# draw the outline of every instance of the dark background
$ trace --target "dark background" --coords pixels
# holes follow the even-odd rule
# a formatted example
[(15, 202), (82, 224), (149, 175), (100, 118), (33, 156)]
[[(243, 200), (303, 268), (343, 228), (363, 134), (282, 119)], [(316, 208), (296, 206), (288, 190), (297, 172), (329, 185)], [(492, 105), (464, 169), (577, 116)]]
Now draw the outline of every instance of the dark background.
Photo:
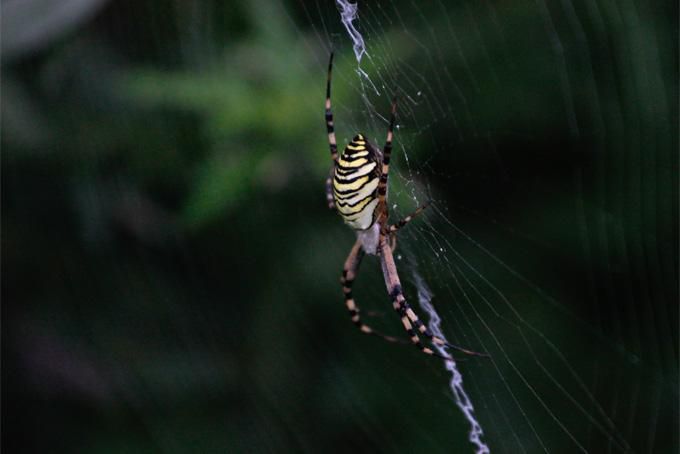
[[(450, 339), (493, 357), (458, 363), (493, 452), (664, 451), (677, 450), (678, 294), (678, 99), (677, 4), (637, 2), (418, 2), (398, 1), (361, 3), (358, 25), (371, 55), (361, 63), (382, 92), (362, 91), (351, 46), (333, 2), (68, 1), (8, 0), (2, 4), (2, 435), (6, 452), (285, 452), (352, 451), (389, 452), (469, 452), (466, 423), (454, 405), (442, 364), (408, 349), (357, 334), (343, 307), (338, 276), (354, 236), (324, 205), (323, 183), (329, 164), (323, 117), (325, 68), (331, 44), (337, 51), (334, 103), (340, 145), (359, 129), (382, 139), (389, 95), (398, 90), (412, 97), (422, 89), (422, 102), (402, 102), (391, 194), (403, 215), (430, 196), (436, 205), (401, 236), (399, 268), (409, 296), (415, 302), (414, 272), (427, 278)], [(370, 322), (399, 334), (375, 260), (366, 261), (355, 293), (363, 308), (386, 312)]]

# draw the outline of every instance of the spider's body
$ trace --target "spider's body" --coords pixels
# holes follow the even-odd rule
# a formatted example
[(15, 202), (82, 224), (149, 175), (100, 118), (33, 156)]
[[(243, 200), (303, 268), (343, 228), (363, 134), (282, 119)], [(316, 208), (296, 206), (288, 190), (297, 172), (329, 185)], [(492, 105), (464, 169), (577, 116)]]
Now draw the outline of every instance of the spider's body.
[(379, 200), (378, 195), (378, 188), (380, 177), (380, 163), (382, 156), (379, 150), (368, 142), (362, 134), (357, 134), (347, 146), (339, 158), (334, 169), (333, 192), (335, 207), (346, 223), (355, 230), (367, 230), (374, 224), (377, 204)]
[(330, 149), (333, 166), (326, 182), (326, 195), (329, 208), (337, 210), (345, 222), (357, 232), (357, 239), (346, 260), (341, 280), (347, 308), (355, 325), (364, 333), (376, 335), (394, 343), (397, 339), (379, 333), (361, 321), (358, 308), (352, 294), (352, 285), (364, 254), (379, 256), (387, 289), (395, 311), (399, 314), (403, 326), (415, 346), (425, 353), (447, 359), (452, 358), (437, 353), (422, 344), (419, 335), (423, 335), (435, 344), (455, 348), (468, 354), (476, 353), (450, 344), (433, 334), (417, 316), (404, 297), (392, 252), (394, 245), (393, 239), (399, 229), (403, 227), (427, 206), (422, 206), (413, 213), (395, 224), (388, 224), (387, 189), (393, 135), (396, 113), (396, 99), (392, 101), (391, 116), (385, 145), (382, 151), (368, 142), (364, 135), (358, 133), (345, 148), (342, 154), (338, 157), (330, 95), (333, 54), (331, 54), (328, 71), (325, 116)]

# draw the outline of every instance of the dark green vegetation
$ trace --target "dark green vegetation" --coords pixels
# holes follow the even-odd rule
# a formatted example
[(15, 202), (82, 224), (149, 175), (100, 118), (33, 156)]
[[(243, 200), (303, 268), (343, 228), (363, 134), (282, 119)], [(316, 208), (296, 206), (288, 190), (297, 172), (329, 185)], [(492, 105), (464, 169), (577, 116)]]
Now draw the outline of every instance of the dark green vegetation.
[[(52, 21), (54, 11), (22, 11), (19, 0), (2, 3), (2, 336), (3, 442), (21, 447), (17, 452), (304, 452), (338, 451), (469, 452), (466, 423), (452, 402), (442, 366), (411, 348), (389, 345), (356, 333), (343, 306), (338, 277), (354, 236), (325, 206), (323, 183), (330, 163), (323, 117), (325, 67), (331, 40), (338, 52), (333, 98), (339, 145), (359, 130), (382, 140), (385, 124), (365, 109), (350, 43), (332, 2), (214, 2), (126, 1), (92, 5)], [(627, 444), (636, 452), (668, 452), (677, 445), (678, 297), (678, 143), (677, 4), (649, 6), (646, 2), (413, 2), (394, 0), (361, 5), (359, 23), (372, 58), (361, 63), (383, 94), (366, 93), (377, 112), (386, 116), (393, 87), (419, 102), (403, 101), (390, 191), (402, 214), (416, 208), (409, 195), (434, 196), (435, 207), (400, 237), (400, 272), (415, 306), (414, 271), (426, 277), (450, 340), (492, 354), (493, 360), (469, 360), (459, 364), (492, 451), (621, 452)], [(355, 293), (360, 307), (386, 313), (369, 321), (390, 333), (400, 333), (374, 259), (365, 262)], [(446, 222), (450, 220), (505, 263), (505, 268)], [(465, 259), (502, 293), (493, 292), (461, 259)]]

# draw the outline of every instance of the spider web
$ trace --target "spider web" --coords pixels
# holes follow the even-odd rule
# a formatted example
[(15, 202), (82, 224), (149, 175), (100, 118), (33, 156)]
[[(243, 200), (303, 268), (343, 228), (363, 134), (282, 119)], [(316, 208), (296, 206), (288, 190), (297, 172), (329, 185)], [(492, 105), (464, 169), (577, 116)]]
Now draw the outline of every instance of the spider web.
[[(376, 144), (382, 144), (390, 96), (398, 93), (400, 100), (395, 152), (397, 163), (391, 170), (390, 202), (393, 216), (402, 217), (429, 198), (435, 201), (428, 213), (400, 233), (397, 259), (402, 279), (411, 283), (411, 300), (417, 294), (422, 314), (453, 343), (491, 354), (491, 359), (449, 364), (451, 393), (447, 397), (466, 415), (470, 450), (502, 452), (660, 452), (677, 443), (668, 423), (677, 424), (677, 409), (662, 397), (670, 394), (676, 402), (677, 350), (676, 312), (672, 256), (660, 251), (655, 240), (637, 234), (640, 223), (660, 226), (659, 234), (672, 245), (673, 204), (657, 200), (654, 181), (669, 181), (672, 164), (663, 146), (673, 140), (668, 131), (656, 128), (644, 114), (650, 106), (633, 107), (629, 98), (659, 100), (657, 113), (662, 121), (673, 113), (665, 101), (671, 89), (659, 77), (663, 69), (654, 35), (646, 35), (653, 13), (641, 5), (600, 3), (549, 5), (541, 1), (514, 9), (487, 2), (476, 4), (362, 2), (337, 1), (335, 15), (317, 3), (315, 8), (303, 7), (318, 40), (329, 47), (353, 48), (353, 54), (336, 51), (337, 67), (354, 70), (334, 77), (362, 103), (353, 106), (336, 96), (334, 102), (340, 146), (353, 131), (369, 129)], [(551, 101), (538, 100), (528, 87), (514, 86), (537, 63), (522, 53), (523, 20), (537, 41), (528, 47), (551, 63), (533, 83), (555, 88), (537, 90)], [(632, 174), (615, 162), (622, 159), (634, 166), (645, 162), (641, 150), (607, 134), (624, 134), (629, 126), (635, 139), (655, 142), (656, 163), (666, 162), (670, 167), (644, 165), (640, 174)], [(618, 69), (597, 65), (600, 58), (634, 71), (617, 94), (608, 85)], [(543, 161), (525, 172), (512, 162), (516, 146), (532, 148), (530, 159)], [(555, 147), (542, 133), (542, 114), (558, 125)], [(657, 210), (630, 217), (625, 212), (638, 202), (656, 204)], [(476, 105), (497, 101), (500, 119), (484, 117)], [(452, 202), (439, 192), (448, 184), (460, 198)], [(652, 54), (642, 55), (633, 44), (644, 39)], [(633, 202), (611, 191), (641, 192)], [(535, 210), (558, 210), (556, 221)], [(644, 276), (638, 284), (626, 280), (640, 272)], [(532, 189), (515, 179), (534, 178)], [(617, 35), (627, 23), (633, 36)], [(512, 213), (514, 201), (522, 205), (523, 214)], [(525, 118), (517, 120), (501, 110), (508, 109)], [(568, 222), (568, 230), (550, 224)], [(530, 191), (550, 193), (545, 196), (531, 196)], [(537, 217), (534, 224), (518, 216)], [(461, 167), (441, 168), (443, 162)], [(422, 395), (426, 401), (443, 397)], [(480, 191), (478, 198), (464, 192)], [(488, 91), (499, 97), (489, 101)]]

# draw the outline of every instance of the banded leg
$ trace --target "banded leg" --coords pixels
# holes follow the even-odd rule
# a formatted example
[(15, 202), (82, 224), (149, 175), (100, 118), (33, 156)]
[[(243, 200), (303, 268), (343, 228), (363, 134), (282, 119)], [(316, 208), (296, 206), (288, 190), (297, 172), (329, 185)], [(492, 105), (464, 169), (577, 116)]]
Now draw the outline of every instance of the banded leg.
[(343, 287), (343, 292), (345, 296), (345, 303), (351, 317), (352, 322), (364, 333), (378, 336), (390, 342), (402, 342), (401, 340), (391, 336), (385, 335), (373, 329), (361, 321), (359, 314), (359, 310), (353, 298), (352, 291), (352, 286), (357, 274), (359, 267), (364, 255), (365, 255), (359, 239), (354, 245), (346, 260), (341, 278), (341, 282)]
[(335, 211), (336, 209), (333, 192), (333, 180), (335, 169), (335, 167), (331, 167), (330, 171), (325, 183), (325, 189), (327, 204), (329, 209)]
[(431, 331), (418, 317), (407, 302), (404, 299), (402, 306), (402, 311), (406, 314), (413, 325), (415, 325), (419, 332), (426, 336), (432, 343), (447, 347), (459, 351), (468, 355), (475, 356), (488, 357), (488, 354), (472, 351), (448, 342), (434, 335)]
[(387, 193), (387, 185), (392, 147), (393, 131), (396, 119), (396, 114), (397, 100), (395, 96), (392, 101), (390, 122), (389, 124), (386, 141), (383, 150), (381, 175), (378, 186), (379, 205), (383, 207), (382, 214), (383, 219), (379, 219), (379, 222), (385, 221), (387, 217), (386, 199)]
[(399, 313), (402, 323), (410, 338), (412, 343), (423, 352), (447, 360), (454, 360), (450, 356), (442, 355), (423, 345), (419, 338), (418, 332), (426, 337), (433, 343), (455, 349), (469, 355), (478, 356), (489, 356), (484, 354), (475, 352), (449, 343), (433, 334), (430, 330), (418, 317), (405, 299), (400, 283), (393, 257), (391, 248), (385, 236), (382, 236), (380, 248), (381, 258), (381, 263), (388, 291), (394, 307), (395, 311)]
[(428, 201), (415, 210), (414, 212), (396, 223), (389, 226), (388, 233), (394, 233), (405, 226), (407, 224), (426, 209), (429, 205), (431, 201)]
[(325, 110), (325, 118), (330, 149), (331, 157), (335, 163), (337, 160), (337, 144), (334, 129), (334, 123), (331, 108), (331, 86), (332, 66), (334, 53), (331, 51), (328, 68), (326, 93)]
[(452, 358), (438, 353), (430, 348), (423, 345), (418, 335), (414, 329), (406, 308), (404, 304), (406, 302), (404, 298), (391, 249), (386, 236), (381, 234), (380, 241), (380, 255), (381, 265), (386, 285), (392, 301), (394, 309), (400, 315), (403, 326), (413, 344), (424, 353), (447, 360), (452, 360)]

